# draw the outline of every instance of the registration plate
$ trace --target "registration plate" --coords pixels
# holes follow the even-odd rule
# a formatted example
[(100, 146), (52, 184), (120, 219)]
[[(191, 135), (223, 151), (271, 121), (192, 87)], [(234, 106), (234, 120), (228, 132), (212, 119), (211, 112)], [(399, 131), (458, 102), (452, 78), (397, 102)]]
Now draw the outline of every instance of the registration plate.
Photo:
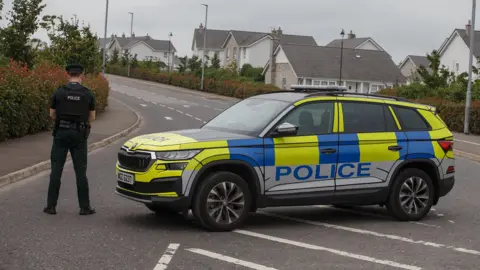
[(122, 172), (118, 172), (118, 173), (117, 177), (118, 181), (132, 185), (134, 184), (134, 175)]

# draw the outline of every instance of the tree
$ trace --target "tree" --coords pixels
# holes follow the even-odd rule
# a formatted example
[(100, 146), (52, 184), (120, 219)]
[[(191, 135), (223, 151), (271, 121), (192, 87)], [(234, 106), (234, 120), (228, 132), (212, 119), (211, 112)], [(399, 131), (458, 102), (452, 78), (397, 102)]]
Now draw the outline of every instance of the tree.
[(101, 69), (102, 57), (101, 50), (98, 49), (97, 36), (92, 33), (89, 26), (84, 26), (80, 27), (77, 23), (64, 20), (62, 16), (44, 16), (41, 25), (46, 30), (51, 41), (51, 46), (44, 51), (43, 56), (54, 63), (63, 66), (72, 63), (78, 63), (84, 66), (85, 73), (98, 73)]
[(117, 48), (115, 48), (112, 54), (111, 60), (110, 63), (113, 64), (117, 64), (119, 61), (119, 52)]
[(437, 50), (433, 50), (431, 54), (427, 54), (427, 58), (429, 61), (429, 66), (432, 72), (429, 72), (427, 68), (422, 65), (417, 69), (418, 73), (425, 85), (431, 89), (434, 89), (448, 87), (449, 83), (449, 78), (452, 78), (452, 73), (445, 68), (444, 66), (440, 67), (440, 56)]
[(139, 56), (136, 54), (135, 54), (132, 59), (131, 62), (131, 68), (137, 68), (139, 65), (137, 57)]
[(220, 60), (218, 56), (218, 53), (215, 53), (213, 58), (212, 59), (211, 63), (211, 67), (215, 69), (219, 69), (220, 67)]
[[(17, 61), (25, 64), (29, 67), (33, 66), (35, 58), (35, 50), (30, 46), (30, 41), (35, 42), (39, 40), (33, 39), (31, 41), (30, 37), (36, 32), (39, 27), (38, 17), (45, 7), (46, 5), (42, 4), (42, 0), (14, 0), (13, 3), (12, 11), (9, 12), (7, 17), (9, 22), (8, 26), (0, 31), (0, 50), (3, 55)], [(3, 0), (1, 5), (3, 8)]]
[(129, 63), (131, 55), (130, 56), (129, 50), (125, 50), (122, 55), (122, 59), (121, 60), (122, 66), (127, 66)]
[(180, 64), (179, 67), (178, 71), (181, 73), (184, 73), (187, 69), (188, 61), (188, 57), (186, 56), (182, 57), (179, 57)]
[(201, 60), (198, 56), (194, 56), (188, 60), (188, 65), (187, 65), (191, 72), (194, 73), (198, 72), (201, 68), (202, 65)]

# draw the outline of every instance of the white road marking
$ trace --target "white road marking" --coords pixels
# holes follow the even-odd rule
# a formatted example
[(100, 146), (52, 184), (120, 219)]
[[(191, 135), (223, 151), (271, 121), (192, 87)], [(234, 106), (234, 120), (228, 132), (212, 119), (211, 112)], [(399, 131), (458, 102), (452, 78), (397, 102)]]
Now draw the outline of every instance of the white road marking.
[(423, 268), (415, 266), (402, 264), (395, 262), (386, 260), (382, 260), (358, 254), (351, 253), (339, 250), (324, 247), (290, 240), (273, 236), (242, 230), (235, 230), (234, 232), (241, 234), (250, 236), (281, 243), (286, 244), (292, 245), (304, 248), (314, 250), (326, 251), (338, 255), (366, 261), (374, 263), (386, 265), (399, 268), (411, 270), (418, 270)]
[(454, 141), (465, 143), (475, 145), (480, 146), (480, 143), (478, 143), (462, 140), (454, 139)]
[(455, 247), (442, 244), (436, 243), (420, 240), (416, 240), (409, 238), (404, 237), (390, 234), (385, 234), (372, 231), (343, 226), (326, 223), (307, 220), (265, 212), (257, 212), (260, 214), (264, 215), (278, 218), (286, 220), (294, 221), (311, 225), (317, 226), (321, 226), (329, 228), (341, 230), (365, 235), (369, 235), (398, 241), (405, 242), (413, 244), (418, 244), (438, 248), (446, 248), (461, 252), (473, 254), (480, 255), (480, 251), (473, 250), (469, 250), (462, 248)]
[(191, 115), (186, 113), (185, 115), (189, 116), (190, 117), (194, 117)]
[(197, 117), (194, 118), (199, 121), (203, 121), (203, 120)]
[(171, 243), (167, 248), (155, 267), (154, 270), (166, 270), (171, 260), (179, 246), (179, 244), (173, 243)]
[(145, 104), (140, 104), (141, 106), (146, 107), (148, 106)]
[(449, 220), (450, 223), (455, 224), (455, 222), (451, 220)]
[(479, 159), (480, 159), (480, 155), (478, 155), (462, 151), (456, 150), (453, 151), (456, 152), (460, 154), (472, 157)]
[(225, 111), (223, 109), (213, 108), (214, 110), (221, 111)]
[(182, 114), (183, 114), (185, 113), (179, 110), (175, 110), (179, 113)]
[[(314, 207), (320, 208), (324, 208), (333, 209), (336, 211), (337, 211), (356, 214), (365, 216), (369, 216), (382, 219), (386, 219), (388, 217), (378, 214), (370, 213), (358, 211), (351, 209), (347, 209), (337, 208), (329, 206), (321, 205), (315, 205)], [(433, 227), (437, 228), (441, 228), (441, 226), (430, 224), (425, 223), (421, 222), (414, 222), (412, 221), (408, 223), (424, 226)]]
[(176, 110), (174, 108), (170, 107), (168, 107), (168, 109), (172, 110)]
[(158, 104), (162, 107), (166, 107), (166, 106), (162, 104)]
[(190, 105), (183, 105), (183, 107), (188, 108), (190, 108)]
[(166, 120), (174, 120), (170, 117), (165, 117)]
[(205, 250), (193, 248), (189, 249), (185, 249), (188, 251), (215, 259), (230, 263), (237, 265), (246, 267), (251, 269), (262, 270), (278, 270), (275, 268), (269, 267), (258, 264), (243, 260), (216, 253)]
[(204, 121), (202, 122), (206, 124), (208, 122)]

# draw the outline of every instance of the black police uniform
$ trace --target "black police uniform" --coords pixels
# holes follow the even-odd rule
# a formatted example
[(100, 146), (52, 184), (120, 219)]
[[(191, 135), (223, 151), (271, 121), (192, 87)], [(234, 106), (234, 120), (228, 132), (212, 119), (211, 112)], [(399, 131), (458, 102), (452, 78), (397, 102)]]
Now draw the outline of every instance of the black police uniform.
[[(90, 90), (79, 83), (71, 82), (55, 90), (51, 100), (51, 108), (56, 110), (55, 125), (53, 133), (53, 143), (51, 151), (51, 172), (48, 193), (47, 207), (43, 210), (47, 214), (56, 214), (56, 207), (58, 199), (61, 182), (61, 178), (68, 151), (70, 151), (75, 172), (76, 178), (78, 200), (80, 208), (80, 215), (87, 215), (94, 214), (95, 210), (90, 205), (88, 180), (86, 175), (87, 167), (87, 140), (90, 132), (89, 115), (89, 111), (95, 110), (95, 100), (93, 95)], [(82, 73), (84, 68), (80, 65), (70, 65), (65, 69), (69, 72)]]

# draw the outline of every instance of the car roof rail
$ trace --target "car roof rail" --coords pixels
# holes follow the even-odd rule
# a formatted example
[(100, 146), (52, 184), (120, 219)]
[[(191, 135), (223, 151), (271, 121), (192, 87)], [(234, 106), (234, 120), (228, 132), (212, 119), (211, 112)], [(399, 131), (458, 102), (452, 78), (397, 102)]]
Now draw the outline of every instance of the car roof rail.
[(379, 95), (375, 94), (359, 93), (355, 93), (339, 91), (337, 92), (329, 92), (313, 93), (308, 95), (307, 97), (311, 97), (323, 95), (331, 95), (336, 96), (343, 95), (343, 96), (347, 95), (358, 96), (371, 97), (387, 99), (391, 99), (404, 102), (413, 103), (412, 101), (405, 98), (392, 96)]
[(342, 86), (331, 86), (311, 85), (291, 85), (291, 89), (295, 92), (341, 92), (345, 92), (347, 91), (346, 87)]

